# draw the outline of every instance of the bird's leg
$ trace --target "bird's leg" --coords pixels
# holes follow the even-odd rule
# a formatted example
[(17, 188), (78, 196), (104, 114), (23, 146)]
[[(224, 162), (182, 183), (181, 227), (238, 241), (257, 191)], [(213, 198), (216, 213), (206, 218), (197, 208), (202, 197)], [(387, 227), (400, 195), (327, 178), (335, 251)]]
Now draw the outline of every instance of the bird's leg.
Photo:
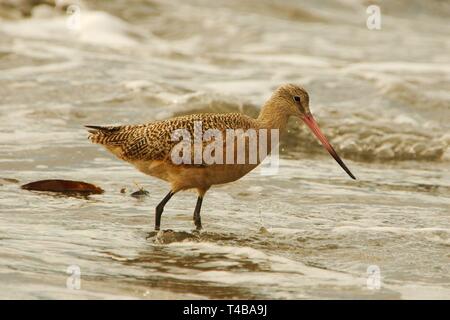
[(160, 229), (160, 227), (161, 217), (164, 210), (164, 207), (174, 194), (173, 190), (172, 192), (171, 190), (162, 200), (156, 207), (155, 214), (155, 231), (161, 230)]
[(200, 213), (202, 204), (203, 196), (198, 196), (198, 197), (196, 205), (194, 212), (193, 219), (197, 230), (201, 230), (202, 229), (201, 218)]

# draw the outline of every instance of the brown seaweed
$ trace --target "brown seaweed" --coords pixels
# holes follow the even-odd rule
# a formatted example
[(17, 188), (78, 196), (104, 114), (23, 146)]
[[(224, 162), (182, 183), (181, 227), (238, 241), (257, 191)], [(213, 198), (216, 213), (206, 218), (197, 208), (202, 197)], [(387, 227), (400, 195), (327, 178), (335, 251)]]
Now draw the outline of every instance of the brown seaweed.
[(40, 191), (57, 192), (67, 194), (78, 194), (82, 195), (97, 194), (103, 194), (104, 190), (92, 184), (80, 181), (51, 179), (47, 180), (42, 180), (29, 183), (21, 186), (22, 189), (29, 190)]

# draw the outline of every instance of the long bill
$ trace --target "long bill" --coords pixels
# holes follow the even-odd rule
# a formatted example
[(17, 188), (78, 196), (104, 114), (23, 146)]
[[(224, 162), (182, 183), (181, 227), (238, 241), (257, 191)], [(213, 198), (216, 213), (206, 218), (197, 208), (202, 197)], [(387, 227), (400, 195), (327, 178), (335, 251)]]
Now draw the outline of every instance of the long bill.
[(314, 134), (320, 141), (324, 147), (337, 162), (342, 168), (351, 178), (356, 180), (355, 176), (354, 176), (342, 160), (329, 142), (328, 140), (321, 131), (317, 123), (313, 117), (310, 113), (301, 118), (311, 130)]

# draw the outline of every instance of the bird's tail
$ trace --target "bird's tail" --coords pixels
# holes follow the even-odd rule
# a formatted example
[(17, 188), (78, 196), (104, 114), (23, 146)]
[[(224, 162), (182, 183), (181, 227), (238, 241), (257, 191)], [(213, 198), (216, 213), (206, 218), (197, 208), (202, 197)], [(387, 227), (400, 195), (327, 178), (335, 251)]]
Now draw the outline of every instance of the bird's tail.
[(103, 126), (85, 125), (85, 127), (90, 129), (88, 131), (90, 134), (88, 138), (94, 143), (102, 144), (107, 145), (115, 145), (120, 144), (123, 140), (123, 134), (121, 134), (121, 130), (124, 126)]

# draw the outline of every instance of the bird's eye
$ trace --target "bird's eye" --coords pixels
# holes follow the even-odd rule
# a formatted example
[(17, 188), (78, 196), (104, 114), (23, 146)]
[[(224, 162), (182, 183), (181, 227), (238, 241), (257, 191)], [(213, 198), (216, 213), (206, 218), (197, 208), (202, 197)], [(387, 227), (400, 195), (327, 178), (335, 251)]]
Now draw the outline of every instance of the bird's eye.
[(301, 100), (302, 99), (298, 96), (294, 96), (294, 100), (297, 102), (300, 102)]

